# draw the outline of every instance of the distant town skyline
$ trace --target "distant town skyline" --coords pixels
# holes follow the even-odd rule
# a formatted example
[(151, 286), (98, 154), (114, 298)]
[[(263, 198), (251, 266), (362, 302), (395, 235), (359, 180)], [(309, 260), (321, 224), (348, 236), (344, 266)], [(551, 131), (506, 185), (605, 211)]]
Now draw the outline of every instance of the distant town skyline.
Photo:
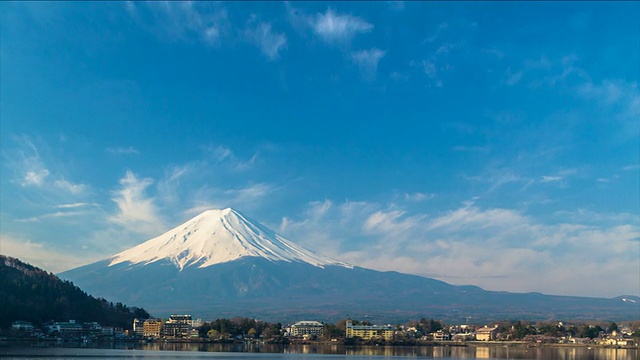
[(233, 207), (312, 251), (359, 266), (422, 275), (458, 285), (473, 284), (488, 290), (605, 297), (640, 294), (640, 164), (638, 142), (640, 116), (638, 3), (456, 2), (324, 2), (308, 3), (174, 2), (36, 3), (0, 2), (0, 146), (2, 162), (0, 181), (0, 252), (57, 273), (107, 257), (148, 240), (207, 210)]

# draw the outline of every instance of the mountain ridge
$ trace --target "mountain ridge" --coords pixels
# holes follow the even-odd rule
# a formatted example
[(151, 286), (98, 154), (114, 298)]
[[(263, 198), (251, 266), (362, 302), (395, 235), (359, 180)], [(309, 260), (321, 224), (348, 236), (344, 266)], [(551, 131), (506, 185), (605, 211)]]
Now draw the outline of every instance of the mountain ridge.
[(282, 237), (271, 230), (231, 209), (207, 211), (155, 238), (106, 259), (61, 273), (61, 277), (72, 280), (95, 295), (141, 304), (154, 313), (188, 312), (204, 317), (247, 316), (276, 321), (295, 320), (294, 316), (311, 317), (332, 321), (348, 316), (376, 317), (381, 321), (398, 321), (424, 315), (458, 321), (473, 318), (491, 320), (514, 318), (526, 320), (572, 319), (579, 320), (626, 320), (640, 316), (640, 301), (626, 297), (609, 299), (486, 291), (474, 285), (456, 286), (439, 280), (396, 272), (383, 272), (354, 266), (316, 254)]

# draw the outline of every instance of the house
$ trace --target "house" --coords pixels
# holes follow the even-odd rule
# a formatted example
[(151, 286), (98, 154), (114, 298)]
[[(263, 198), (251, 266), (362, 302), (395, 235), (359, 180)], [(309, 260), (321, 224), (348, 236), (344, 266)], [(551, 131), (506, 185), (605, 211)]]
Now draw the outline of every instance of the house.
[(618, 335), (616, 336), (610, 336), (600, 340), (600, 344), (602, 345), (619, 346), (633, 346), (635, 345), (635, 341), (631, 338), (626, 338), (622, 336)]
[(443, 330), (439, 330), (435, 332), (430, 334), (432, 337), (434, 341), (447, 341), (451, 339), (451, 338), (450, 334), (443, 331)]
[(376, 339), (393, 340), (394, 329), (392, 325), (353, 325), (351, 320), (346, 322), (346, 338), (352, 338), (357, 337), (366, 340)]
[(485, 325), (484, 327), (476, 329), (475, 333), (476, 335), (476, 340), (481, 341), (486, 341), (495, 340), (497, 335), (498, 330), (497, 326), (493, 327), (489, 327)]

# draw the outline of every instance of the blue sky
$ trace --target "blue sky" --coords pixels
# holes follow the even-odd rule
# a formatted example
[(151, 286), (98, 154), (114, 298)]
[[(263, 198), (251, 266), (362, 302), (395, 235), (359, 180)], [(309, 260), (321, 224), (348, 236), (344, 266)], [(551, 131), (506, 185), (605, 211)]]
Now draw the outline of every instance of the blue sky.
[(136, 3), (0, 3), (1, 31), (1, 240), (0, 251), (56, 272), (103, 258), (155, 236), (210, 208), (235, 208), (297, 242), (326, 255), (360, 266), (418, 274), (457, 284), (475, 284), (491, 290), (611, 297), (624, 294), (640, 295), (640, 175), (639, 4), (631, 2), (607, 3), (490, 2), (474, 3), (357, 2), (353, 3)]

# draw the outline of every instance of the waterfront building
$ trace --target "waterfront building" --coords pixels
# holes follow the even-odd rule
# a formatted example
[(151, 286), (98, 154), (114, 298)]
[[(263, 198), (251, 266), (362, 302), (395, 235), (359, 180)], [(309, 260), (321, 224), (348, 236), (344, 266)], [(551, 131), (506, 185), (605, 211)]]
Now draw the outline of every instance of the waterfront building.
[(353, 325), (351, 320), (346, 322), (346, 338), (352, 338), (357, 337), (365, 340), (378, 339), (391, 340), (393, 339), (394, 329), (392, 325)]
[(83, 334), (83, 326), (80, 324), (75, 322), (75, 320), (70, 320), (67, 322), (56, 322), (52, 324), (47, 326), (48, 332), (54, 335), (65, 338), (80, 338)]
[(299, 321), (291, 326), (291, 335), (295, 337), (314, 336), (318, 337), (322, 337), (324, 332), (324, 324), (317, 321)]
[(133, 320), (133, 331), (134, 335), (138, 337), (142, 337), (143, 335), (143, 327), (144, 321), (136, 318), (136, 319)]
[(144, 321), (143, 326), (143, 336), (146, 337), (151, 337), (158, 338), (160, 337), (163, 324), (162, 320), (158, 319), (148, 319)]
[(162, 327), (161, 336), (164, 337), (180, 338), (187, 337), (192, 329), (192, 319), (191, 315), (182, 315), (172, 314)]
[(490, 327), (486, 326), (481, 328), (476, 329), (476, 340), (481, 341), (486, 341), (495, 340), (498, 331), (498, 327), (497, 326), (493, 327)]
[(34, 331), (34, 327), (32, 323), (27, 321), (16, 321), (12, 323), (12, 330), (15, 331), (30, 333)]
[(432, 337), (434, 341), (439, 341), (437, 342), (443, 341), (447, 341), (451, 339), (451, 337), (449, 333), (443, 331), (443, 330), (439, 330), (431, 334), (431, 338)]

